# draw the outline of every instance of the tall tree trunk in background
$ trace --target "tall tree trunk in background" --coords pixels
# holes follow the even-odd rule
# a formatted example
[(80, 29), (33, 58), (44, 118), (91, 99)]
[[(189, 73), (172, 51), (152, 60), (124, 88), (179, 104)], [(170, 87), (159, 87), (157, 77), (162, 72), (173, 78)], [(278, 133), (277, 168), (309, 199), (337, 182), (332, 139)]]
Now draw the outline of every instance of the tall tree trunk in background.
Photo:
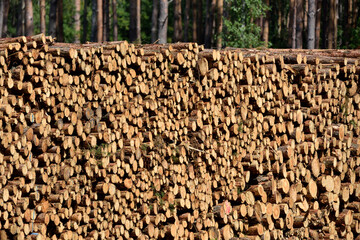
[(343, 9), (343, 22), (342, 26), (344, 30), (343, 35), (344, 43), (343, 41), (343, 46), (348, 47), (349, 39), (350, 38), (349, 33), (350, 27), (349, 20), (352, 21), (350, 20), (351, 10), (352, 10), (349, 3), (353, 2), (351, 1), (353, 0), (345, 0), (342, 6), (343, 6), (342, 11)]
[(19, 3), (18, 1), (17, 8), (17, 15), (18, 17), (16, 19), (16, 35), (18, 36), (22, 35), (21, 30), (22, 32), (22, 2), (24, 1), (20, 1)]
[(46, 9), (45, 0), (40, 0), (40, 32), (45, 34), (46, 32)]
[(82, 36), (81, 42), (84, 43), (87, 41), (87, 31), (88, 25), (87, 16), (88, 0), (84, 0), (84, 5), (82, 21), (83, 31), (80, 33), (82, 33), (81, 37)]
[(137, 0), (137, 5), (136, 22), (136, 26), (137, 42), (140, 43), (141, 43), (141, 0)]
[(140, 12), (141, 6), (141, 1), (139, 0), (131, 0), (130, 3), (130, 25), (129, 29), (130, 31), (129, 35), (129, 39), (131, 42), (135, 42), (140, 43), (141, 41), (141, 16)]
[(193, 27), (192, 32), (192, 41), (197, 42), (198, 42), (198, 9), (197, 0), (193, 0), (192, 3), (193, 16), (192, 27)]
[(75, 0), (75, 13), (74, 17), (75, 33), (75, 43), (80, 43), (80, 30), (81, 26), (80, 17), (81, 1), (82, 0)]
[(352, 28), (356, 28), (357, 21), (358, 17), (358, 0), (353, 0), (352, 3), (353, 3), (352, 10), (353, 8), (352, 15)]
[(198, 1), (197, 6), (198, 4), (198, 13), (197, 17), (198, 34), (197, 32), (198, 39), (198, 43), (203, 44), (204, 42), (205, 36), (204, 31), (203, 14), (203, 0), (195, 0), (193, 1)]
[[(284, 17), (286, 16), (284, 12), (283, 14), (283, 7), (281, 2), (279, 3), (278, 12), (277, 10), (278, 14), (277, 22), (278, 26), (278, 30), (277, 34), (280, 38), (281, 36), (281, 34), (283, 30), (283, 26), (286, 26), (288, 23), (286, 18)], [(267, 17), (268, 15), (270, 19), (270, 11), (268, 11), (267, 13)]]
[(181, 14), (182, 16), (181, 4), (181, 0), (174, 0), (174, 31), (173, 42), (177, 42), (182, 40), (182, 19)]
[(57, 38), (58, 42), (64, 42), (65, 39), (64, 38), (63, 19), (63, 0), (57, 0)]
[(32, 0), (26, 0), (25, 5), (25, 18), (26, 16), (25, 23), (25, 34), (29, 36), (34, 35), (34, 31), (33, 16), (33, 5)]
[(321, 11), (322, 11), (321, 20), (321, 48), (327, 48), (328, 39), (329, 23), (329, 1), (331, 0), (322, 0)]
[(2, 36), (5, 37), (7, 36), (8, 30), (8, 26), (7, 22), (8, 20), (9, 6), (10, 8), (9, 0), (3, 0), (3, 19), (2, 32)]
[(168, 22), (168, 0), (160, 0), (159, 17), (159, 26), (158, 35), (159, 43), (162, 44), (167, 42), (167, 38)]
[(103, 40), (103, 8), (103, 0), (97, 0), (97, 40), (98, 42), (102, 42)]
[(205, 35), (205, 48), (211, 48), (212, 46), (213, 27), (213, 23), (215, 4), (216, 6), (216, 0), (207, 0), (206, 3), (206, 11), (207, 15), (206, 16)]
[[(304, 33), (306, 37), (307, 31), (306, 31), (308, 28), (308, 12), (307, 14), (308, 8), (308, 1), (310, 0), (304, 0), (303, 7), (304, 14), (303, 17), (304, 15), (303, 22), (303, 35)], [(307, 37), (306, 38), (307, 40)]]
[(116, 41), (118, 40), (118, 33), (117, 16), (117, 4), (116, 0), (112, 0), (113, 17), (113, 40)]
[(294, 0), (290, 0), (290, 9), (289, 18), (290, 16), (289, 23), (289, 33), (288, 46), (292, 48), (296, 48), (296, 14), (297, 16), (296, 1)]
[(334, 48), (337, 48), (338, 44), (337, 40), (338, 32), (338, 27), (339, 11), (339, 7), (338, 9), (339, 4), (339, 0), (335, 0), (335, 5), (334, 7), (335, 11), (334, 28), (335, 28), (334, 35)]
[(136, 41), (137, 36), (136, 35), (136, 4), (137, 0), (130, 0), (130, 17), (129, 36), (129, 40), (132, 42)]
[(183, 40), (186, 42), (188, 42), (189, 36), (189, 26), (191, 9), (190, 6), (190, 0), (185, 0), (185, 4), (184, 19), (184, 36)]
[(158, 26), (159, 8), (159, 0), (153, 0), (152, 17), (151, 35), (151, 42), (154, 43), (158, 39), (157, 30)]
[(330, 49), (336, 48), (336, 21), (337, 23), (336, 14), (336, 0), (330, 0), (329, 9), (329, 13), (328, 32), (328, 37), (327, 48)]
[(217, 38), (216, 47), (219, 49), (221, 49), (222, 45), (222, 40), (223, 22), (223, 0), (217, 0), (217, 21), (216, 34)]
[(48, 31), (51, 36), (55, 37), (56, 35), (56, 29), (57, 11), (57, 0), (51, 0), (50, 4), (49, 17), (49, 26)]
[(109, 8), (109, 0), (103, 0), (103, 39), (104, 41), (108, 41), (109, 39), (110, 24), (110, 20), (109, 15), (110, 17)]
[(304, 13), (304, 9), (303, 4), (304, 4), (303, 0), (300, 0), (296, 1), (296, 40), (296, 48), (302, 49), (303, 47), (303, 27)]
[[(264, 17), (263, 30), (263, 37), (262, 41), (263, 40), (265, 44), (265, 46), (268, 46), (269, 36), (269, 22), (270, 18), (269, 14), (270, 14), (268, 10), (266, 13), (266, 16)], [(269, 6), (269, 0), (265, 0), (266, 5)], [(280, 25), (281, 27), (281, 24)]]
[[(3, 22), (4, 18), (2, 14), (0, 17), (0, 38), (2, 37), (3, 33)], [(2, 1), (0, 1), (0, 13), (3, 13), (4, 9), (4, 2)]]
[(22, 7), (21, 18), (22, 21), (21, 26), (21, 35), (26, 35), (26, 1), (28, 0), (23, 0), (21, 1), (22, 3), (21, 9)]
[(347, 18), (346, 20), (347, 24), (346, 28), (349, 28), (349, 30), (352, 26), (353, 9), (353, 1), (355, 0), (347, 0), (347, 4), (345, 6), (345, 10), (347, 10)]
[(316, 21), (315, 38), (315, 48), (318, 49), (320, 48), (320, 38), (321, 24), (321, 20), (322, 4), (322, 0), (317, 0), (316, 15)]
[(97, 40), (97, 0), (92, 0), (92, 13), (91, 30), (91, 42), (96, 42)]
[(316, 11), (316, 0), (309, 0), (308, 5), (308, 37), (307, 48), (310, 49), (314, 49), (315, 47), (315, 31), (316, 19), (315, 15)]

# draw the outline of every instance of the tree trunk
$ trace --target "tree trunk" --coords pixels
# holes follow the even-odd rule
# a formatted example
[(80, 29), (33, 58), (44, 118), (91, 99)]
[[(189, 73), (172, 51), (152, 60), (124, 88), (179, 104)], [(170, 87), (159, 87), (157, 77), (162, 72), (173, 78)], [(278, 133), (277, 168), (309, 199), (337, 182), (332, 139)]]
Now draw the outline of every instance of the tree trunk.
[(352, 5), (353, 5), (352, 8), (353, 9), (352, 14), (352, 28), (356, 28), (357, 24), (356, 26), (357, 22), (358, 16), (358, 0), (353, 0)]
[(346, 47), (344, 48), (348, 48), (349, 38), (349, 29), (350, 31), (349, 23), (351, 12), (352, 8), (351, 10), (350, 4), (352, 0), (345, 0), (342, 6), (343, 15), (342, 20), (343, 18), (342, 24), (343, 22), (342, 26), (344, 30), (343, 37), (344, 41), (342, 45)]
[[(269, 14), (270, 14), (268, 10), (266, 13), (266, 16), (264, 17), (263, 28), (263, 37), (262, 41), (263, 40), (265, 44), (265, 46), (268, 46), (269, 36), (269, 22), (270, 18)], [(269, 6), (269, 0), (265, 0), (266, 5)], [(281, 26), (281, 22), (279, 26), (279, 27)]]
[(3, 17), (2, 32), (2, 36), (5, 37), (7, 36), (8, 30), (8, 25), (7, 25), (9, 9), (10, 3), (9, 5), (9, 0), (3, 0)]
[[(3, 33), (3, 22), (4, 18), (2, 14), (0, 17), (0, 38), (2, 37)], [(4, 9), (4, 2), (2, 1), (0, 1), (0, 12), (3, 13)]]
[(55, 37), (56, 35), (56, 30), (57, 12), (57, 0), (51, 0), (50, 4), (49, 17), (49, 26), (48, 31), (51, 36)]
[(130, 0), (130, 18), (129, 35), (129, 40), (132, 42), (136, 41), (137, 38), (136, 33), (136, 6), (137, 0)]
[(173, 42), (177, 42), (182, 40), (182, 19), (181, 14), (182, 16), (181, 4), (181, 0), (174, 0), (174, 31)]
[(315, 48), (318, 49), (320, 48), (320, 36), (321, 26), (321, 22), (322, 0), (317, 0), (316, 21), (316, 27), (315, 32), (316, 30), (315, 37), (316, 41), (315, 42)]
[(46, 9), (45, 0), (40, 0), (40, 32), (46, 34)]
[(18, 17), (16, 19), (16, 35), (18, 36), (23, 35), (22, 32), (23, 15), (23, 6), (24, 0), (22, 0), (18, 2), (17, 7), (17, 15)]
[(322, 7), (321, 9), (322, 13), (321, 18), (321, 22), (323, 23), (321, 26), (321, 40), (322, 40), (321, 44), (321, 48), (327, 48), (328, 39), (329, 23), (329, 1), (331, 0), (322, 0)]
[(118, 33), (117, 16), (117, 4), (116, 0), (112, 0), (113, 17), (113, 39), (114, 41), (118, 41)]
[(159, 17), (159, 27), (158, 36), (159, 42), (160, 44), (167, 43), (167, 39), (168, 21), (168, 0), (160, 0)]
[(198, 2), (197, 0), (193, 0), (192, 3), (193, 14), (192, 27), (193, 27), (192, 32), (192, 41), (197, 42), (198, 42), (198, 8), (197, 4)]
[[(287, 16), (284, 11), (283, 13), (284, 4), (281, 1), (280, 4), (278, 8), (278, 17), (277, 22), (279, 27), (278, 32), (278, 37), (281, 38), (282, 36), (283, 30), (284, 32), (285, 26), (289, 25)], [(270, 13), (270, 11), (269, 11), (266, 13), (270, 15)], [(270, 16), (269, 15), (269, 20), (270, 18)]]
[(195, 0), (193, 1), (198, 1), (198, 10), (197, 21), (198, 31), (197, 35), (198, 37), (198, 41), (201, 45), (202, 44), (204, 43), (205, 33), (204, 35), (204, 30), (203, 25), (204, 27), (203, 20), (203, 0)]
[(304, 17), (304, 13), (303, 4), (304, 4), (303, 0), (299, 0), (295, 2), (297, 2), (296, 9), (296, 48), (302, 49), (303, 47), (303, 27), (304, 21), (303, 23)]
[(338, 25), (339, 13), (338, 8), (339, 4), (339, 0), (335, 0), (335, 4), (334, 9), (335, 13), (334, 26), (335, 31), (334, 32), (334, 48), (336, 49), (338, 45), (337, 39), (338, 33)]
[(289, 23), (289, 36), (288, 43), (289, 47), (294, 48), (292, 49), (296, 48), (296, 11), (296, 7), (295, 0), (290, 0), (290, 7), (289, 18), (290, 16)]
[(328, 31), (328, 39), (327, 48), (330, 49), (336, 48), (336, 32), (337, 28), (336, 9), (336, 0), (330, 0), (329, 10), (329, 14)]
[(308, 29), (308, 12), (307, 14), (308, 6), (308, 1), (310, 0), (304, 0), (303, 7), (304, 14), (303, 17), (304, 15), (303, 20), (303, 32), (306, 36), (307, 32), (306, 30)]
[(314, 49), (315, 47), (315, 30), (316, 20), (315, 16), (316, 10), (316, 0), (309, 0), (308, 5), (308, 41), (307, 46), (308, 44), (308, 49)]
[(190, 41), (188, 40), (189, 38), (189, 29), (190, 13), (190, 0), (185, 0), (184, 22), (184, 41), (186, 42)]
[(213, 28), (213, 24), (214, 10), (216, 2), (215, 1), (217, 0), (207, 0), (206, 3), (206, 11), (207, 15), (206, 16), (205, 35), (205, 48), (211, 48), (212, 44)]
[(136, 42), (140, 43), (141, 39), (140, 32), (140, 0), (134, 0), (130, 1), (130, 32), (129, 37), (131, 42)]
[(103, 0), (97, 0), (97, 40), (98, 42), (102, 42), (103, 40), (103, 8)]
[(57, 33), (57, 41), (60, 42), (64, 42), (65, 39), (64, 38), (63, 20), (63, 0), (57, 0)]
[(205, 48), (209, 48), (211, 44), (210, 42), (211, 40), (211, 35), (210, 37), (212, 23), (211, 18), (211, 1), (213, 0), (206, 0), (206, 4), (205, 8), (206, 8), (205, 14), (206, 12), (205, 21), (205, 25), (204, 40)]
[(130, 29), (129, 39), (131, 42), (135, 42), (140, 43), (141, 41), (141, 16), (140, 12), (141, 8), (141, 1), (139, 0), (131, 0), (130, 3), (130, 24), (129, 31)]
[(91, 31), (91, 40), (92, 42), (96, 42), (97, 40), (97, 0), (92, 0), (92, 14)]
[(80, 17), (81, 1), (82, 0), (75, 0), (75, 13), (74, 17), (75, 25), (75, 43), (80, 43), (80, 30), (81, 26)]
[(217, 23), (216, 34), (217, 38), (216, 47), (219, 49), (221, 49), (222, 45), (222, 40), (223, 22), (223, 0), (217, 0)]
[(137, 0), (137, 5), (136, 22), (136, 26), (137, 42), (140, 43), (141, 43), (141, 0)]
[(158, 38), (157, 37), (158, 20), (159, 10), (159, 0), (153, 0), (152, 17), (151, 37), (151, 41), (152, 43), (156, 42)]
[(21, 18), (22, 21), (21, 26), (21, 35), (26, 35), (26, 1), (28, 0), (23, 0), (21, 1), (22, 3), (21, 9), (22, 7)]
[(108, 41), (109, 39), (110, 24), (110, 20), (109, 15), (110, 17), (109, 10), (109, 0), (104, 0), (103, 3), (103, 39), (104, 41)]
[(87, 16), (88, 0), (84, 0), (84, 7), (82, 21), (83, 30), (82, 33), (82, 37), (81, 42), (84, 43), (87, 41), (87, 31), (88, 25)]

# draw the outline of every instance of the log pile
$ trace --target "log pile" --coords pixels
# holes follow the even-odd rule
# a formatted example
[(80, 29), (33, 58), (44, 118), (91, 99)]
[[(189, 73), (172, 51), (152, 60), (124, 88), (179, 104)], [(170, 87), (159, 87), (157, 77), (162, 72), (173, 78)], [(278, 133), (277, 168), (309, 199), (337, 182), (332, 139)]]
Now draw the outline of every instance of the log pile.
[(337, 50), (271, 50), (237, 49), (209, 50), (192, 43), (136, 46), (125, 42), (74, 44), (56, 43), (49, 37), (37, 36), (0, 39), (0, 218), (0, 239), (185, 239), (355, 239), (360, 233), (360, 135), (359, 51)]

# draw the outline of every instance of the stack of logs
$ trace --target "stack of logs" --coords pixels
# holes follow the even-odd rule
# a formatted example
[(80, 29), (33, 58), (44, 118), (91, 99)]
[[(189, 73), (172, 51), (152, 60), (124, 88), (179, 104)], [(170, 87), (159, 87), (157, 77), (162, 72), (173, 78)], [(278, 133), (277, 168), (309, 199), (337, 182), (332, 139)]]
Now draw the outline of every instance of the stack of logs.
[(237, 49), (209, 50), (192, 43), (136, 46), (125, 42), (75, 44), (55, 43), (51, 37), (37, 36), (0, 39), (0, 239), (247, 239), (355, 239), (360, 234), (360, 96), (358, 87), (360, 68), (360, 51), (336, 50), (253, 50)]

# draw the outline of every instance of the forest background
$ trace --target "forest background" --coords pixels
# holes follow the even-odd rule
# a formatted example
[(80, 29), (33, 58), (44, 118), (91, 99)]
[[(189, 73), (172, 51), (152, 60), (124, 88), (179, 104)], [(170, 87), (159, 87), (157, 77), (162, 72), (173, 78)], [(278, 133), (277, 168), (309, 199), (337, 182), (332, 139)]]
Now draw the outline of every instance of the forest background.
[(360, 0), (189, 0), (41, 0), (0, 0), (0, 37), (13, 37), (23, 35), (34, 35), (42, 32), (57, 38), (57, 42), (93, 42), (126, 40), (137, 43), (165, 43), (183, 41), (204, 44), (206, 48), (245, 47), (300, 48), (358, 48), (360, 44), (360, 37), (359, 14)]

